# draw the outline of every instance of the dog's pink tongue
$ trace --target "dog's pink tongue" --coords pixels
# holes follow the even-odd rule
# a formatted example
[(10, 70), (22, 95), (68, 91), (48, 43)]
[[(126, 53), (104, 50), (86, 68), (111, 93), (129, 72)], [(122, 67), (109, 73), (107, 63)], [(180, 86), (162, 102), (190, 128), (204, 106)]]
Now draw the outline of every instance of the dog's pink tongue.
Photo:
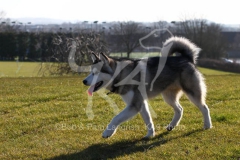
[(88, 90), (88, 95), (91, 96), (93, 95), (93, 91), (95, 87), (95, 85), (91, 86), (90, 87)]

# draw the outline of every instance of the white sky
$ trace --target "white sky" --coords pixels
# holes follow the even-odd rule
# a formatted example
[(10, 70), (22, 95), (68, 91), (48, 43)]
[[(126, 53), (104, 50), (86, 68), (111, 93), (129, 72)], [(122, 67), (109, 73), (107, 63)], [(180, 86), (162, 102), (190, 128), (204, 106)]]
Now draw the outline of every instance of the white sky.
[(236, 2), (240, 2), (239, 0), (224, 0), (220, 1), (210, 0), (164, 0), (146, 0), (142, 1), (126, 0), (0, 0), (0, 11), (6, 11), (6, 17), (13, 19), (18, 18), (46, 18), (61, 19), (74, 22), (79, 21), (96, 21), (94, 20), (103, 21), (127, 21), (132, 20), (142, 22), (149, 22), (162, 20), (171, 21), (177, 21), (184, 18), (187, 14), (188, 17), (201, 17), (217, 23), (226, 24), (240, 24), (240, 5)]

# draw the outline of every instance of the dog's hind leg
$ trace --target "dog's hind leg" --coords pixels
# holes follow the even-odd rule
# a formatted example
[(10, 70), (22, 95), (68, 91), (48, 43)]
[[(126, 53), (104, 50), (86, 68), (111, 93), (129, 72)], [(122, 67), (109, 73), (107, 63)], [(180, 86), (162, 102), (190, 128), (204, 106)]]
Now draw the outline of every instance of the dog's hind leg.
[(205, 98), (203, 97), (202, 96), (200, 91), (200, 93), (196, 91), (192, 94), (190, 93), (186, 93), (190, 101), (198, 107), (202, 113), (204, 120), (204, 129), (207, 129), (212, 128), (212, 124), (211, 120), (210, 113), (209, 109), (205, 102)]
[(168, 103), (174, 110), (174, 115), (172, 120), (168, 126), (167, 125), (167, 130), (170, 131), (176, 126), (178, 125), (182, 117), (183, 113), (183, 109), (181, 105), (179, 104), (179, 100), (182, 94), (182, 92), (178, 89), (166, 89), (163, 93), (162, 91), (162, 95), (166, 103)]
[[(190, 77), (189, 72), (189, 70), (187, 70), (182, 73), (182, 82), (181, 84), (182, 88), (188, 97), (190, 101), (198, 107), (202, 113), (204, 120), (204, 129), (208, 129), (212, 127), (212, 125), (209, 108), (208, 107), (205, 102), (206, 92), (206, 86), (204, 82), (204, 80), (201, 74), (197, 71), (195, 71)], [(184, 82), (186, 83), (183, 83)]]
[(149, 109), (147, 101), (145, 100), (143, 103), (140, 113), (146, 125), (147, 131), (148, 129), (148, 132), (146, 136), (143, 138), (149, 138), (155, 136), (154, 124), (153, 123), (151, 115)]

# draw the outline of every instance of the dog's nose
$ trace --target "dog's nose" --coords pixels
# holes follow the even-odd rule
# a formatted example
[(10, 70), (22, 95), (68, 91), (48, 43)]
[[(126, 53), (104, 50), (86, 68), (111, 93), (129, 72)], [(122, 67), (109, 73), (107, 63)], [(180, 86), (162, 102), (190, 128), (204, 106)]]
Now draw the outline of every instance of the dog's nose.
[(87, 85), (85, 84), (87, 84), (87, 80), (83, 80), (83, 84)]

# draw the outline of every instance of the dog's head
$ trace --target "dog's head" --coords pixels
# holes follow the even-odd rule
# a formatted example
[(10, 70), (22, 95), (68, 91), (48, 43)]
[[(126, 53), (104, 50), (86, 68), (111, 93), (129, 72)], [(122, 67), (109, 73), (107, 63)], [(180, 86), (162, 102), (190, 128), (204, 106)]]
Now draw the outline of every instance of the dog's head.
[(91, 87), (88, 90), (88, 94), (92, 96), (92, 93), (98, 90), (103, 87), (107, 88), (112, 86), (108, 83), (111, 79), (113, 74), (113, 70), (111, 66), (111, 59), (104, 54), (102, 53), (99, 54), (99, 58), (96, 54), (92, 53), (91, 52), (91, 56), (93, 63), (93, 64), (91, 67), (91, 71), (89, 75), (83, 80), (84, 85), (89, 86)]

